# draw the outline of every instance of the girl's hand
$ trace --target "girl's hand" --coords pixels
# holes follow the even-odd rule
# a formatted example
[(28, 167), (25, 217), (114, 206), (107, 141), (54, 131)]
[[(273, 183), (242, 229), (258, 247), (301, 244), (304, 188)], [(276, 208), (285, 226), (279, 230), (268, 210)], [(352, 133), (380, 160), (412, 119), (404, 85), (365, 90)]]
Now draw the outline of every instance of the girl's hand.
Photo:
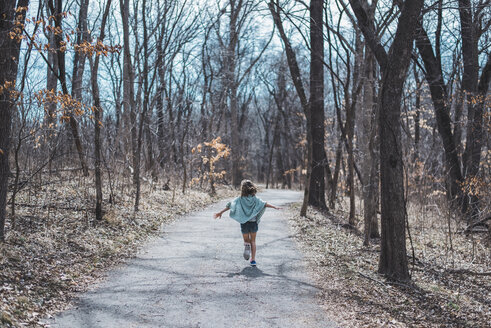
[(280, 210), (283, 208), (275, 206), (274, 209), (276, 210)]
[(214, 215), (214, 219), (221, 218), (222, 214), (220, 211), (219, 213), (215, 213)]

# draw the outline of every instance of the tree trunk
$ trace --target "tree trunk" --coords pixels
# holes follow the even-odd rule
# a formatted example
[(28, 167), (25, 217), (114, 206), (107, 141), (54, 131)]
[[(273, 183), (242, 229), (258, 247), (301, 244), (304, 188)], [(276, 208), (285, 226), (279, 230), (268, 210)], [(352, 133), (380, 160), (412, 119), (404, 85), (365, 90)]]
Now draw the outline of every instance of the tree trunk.
[(310, 4), (310, 29), (311, 51), (310, 76), (310, 122), (311, 126), (310, 130), (311, 134), (311, 160), (312, 166), (310, 178), (310, 182), (309, 205), (322, 209), (327, 209), (325, 198), (325, 166), (327, 162), (324, 143), (325, 134), (324, 93), (324, 49), (323, 26), (323, 0), (312, 0)]
[(331, 209), (335, 209), (335, 203), (337, 191), (337, 187), (338, 183), (341, 164), (343, 142), (342, 141), (343, 136), (341, 136), (338, 142), (337, 148), (336, 151), (336, 157), (334, 170), (333, 177), (332, 188), (330, 192), (330, 198), (329, 205)]
[[(49, 36), (48, 37), (51, 48), (47, 55), (47, 65), (48, 63), (47, 71), (46, 86), (47, 90), (52, 92), (56, 94), (57, 90), (57, 86), (58, 80), (55, 72), (58, 70), (56, 57), (54, 35), (52, 31), (48, 31)], [(57, 118), (56, 109), (57, 105), (56, 102), (48, 102), (45, 106), (45, 122), (47, 137), (48, 155), (55, 151), (55, 147), (56, 147), (53, 143), (53, 135), (56, 130), (56, 124)], [(49, 156), (48, 170), (51, 172), (52, 170), (52, 163), (51, 156)]]
[(355, 46), (355, 57), (353, 73), (353, 78), (351, 94), (351, 101), (346, 103), (347, 106), (346, 111), (346, 126), (348, 161), (348, 185), (350, 202), (349, 223), (352, 227), (356, 226), (356, 216), (355, 192), (354, 169), (355, 165), (354, 152), (354, 136), (356, 117), (356, 112), (359, 105), (357, 99), (359, 93), (357, 89), (362, 87), (361, 80), (361, 67), (363, 59), (363, 49), (361, 39), (361, 34), (358, 28), (356, 29)]
[(137, 147), (134, 159), (134, 181), (136, 190), (134, 209), (136, 213), (139, 209), (139, 204), (141, 192), (140, 167), (142, 147), (143, 141), (144, 123), (146, 119), (146, 114), (148, 109), (149, 103), (149, 84), (148, 75), (145, 73), (149, 71), (148, 56), (148, 34), (146, 20), (146, 12), (147, 8), (146, 4), (146, 0), (143, 0), (142, 7), (143, 36), (143, 50), (144, 54), (143, 59), (143, 70), (144, 74), (143, 81), (144, 87), (143, 85), (144, 92), (143, 107), (141, 112), (139, 121), (138, 132)]
[(309, 202), (310, 187), (311, 161), (311, 134), (310, 111), (310, 106), (307, 99), (295, 53), (285, 32), (282, 24), (279, 5), (277, 1), (271, 0), (269, 1), (268, 6), (273, 17), (274, 24), (277, 28), (284, 46), (291, 77), (302, 107), (304, 113), (306, 117), (307, 135), (307, 173), (305, 179), (305, 186), (303, 202), (300, 213), (301, 216), (306, 216), (307, 207)]
[[(88, 176), (88, 167), (86, 162), (82, 144), (78, 129), (78, 125), (73, 112), (72, 109), (64, 112), (64, 116), (68, 117), (69, 124), (74, 140), (76, 148), (82, 168), (84, 176)], [(65, 52), (63, 51), (62, 42), (64, 42), (62, 33), (55, 33), (55, 40), (57, 51), (58, 80), (59, 79), (63, 94), (69, 95), (67, 84), (65, 60)], [(62, 23), (63, 17), (62, 8), (62, 0), (51, 0), (48, 3), (53, 16), (54, 16), (55, 27), (62, 30)], [(56, 4), (52, 2), (56, 1)]]
[(375, 64), (373, 55), (367, 45), (365, 51), (365, 66), (363, 92), (363, 116), (361, 124), (361, 131), (360, 144), (366, 165), (362, 165), (363, 179), (364, 183), (363, 187), (364, 221), (364, 245), (367, 246), (371, 238), (379, 237), (377, 213), (378, 207), (379, 182), (378, 151), (376, 136), (377, 137), (378, 124), (377, 108), (375, 105), (375, 68)]
[(461, 191), (459, 185), (462, 181), (461, 167), (458, 159), (456, 146), (454, 137), (452, 133), (451, 125), (451, 121), (447, 104), (448, 97), (445, 84), (443, 80), (443, 75), (442, 70), (434, 53), (429, 39), (427, 34), (423, 27), (418, 23), (417, 27), (416, 44), (425, 67), (426, 73), (425, 77), (429, 85), (432, 100), (436, 118), (438, 131), (442, 139), (445, 153), (445, 165), (450, 177), (450, 199), (461, 198)]
[[(420, 125), (421, 117), (420, 119), (421, 101), (421, 82), (419, 78), (418, 74), (416, 70), (416, 65), (414, 65), (414, 76), (416, 85), (415, 106), (415, 111), (416, 111), (414, 119), (414, 159), (417, 160), (419, 159), (420, 129)], [(419, 177), (417, 177), (417, 182), (419, 182)]]
[(381, 169), (381, 213), (382, 219), (381, 252), (379, 264), (379, 273), (383, 274), (390, 279), (401, 281), (406, 281), (410, 280), (407, 260), (405, 235), (406, 231), (406, 208), (404, 194), (402, 150), (400, 136), (400, 122), (402, 90), (410, 61), (415, 29), (424, 1), (420, 0), (405, 1), (402, 7), (395, 36), (388, 55), (385, 51), (369, 22), (367, 14), (359, 0), (350, 0), (351, 6), (357, 18), (359, 26), (363, 33), (382, 70), (382, 85), (379, 100), (380, 161)]
[(235, 4), (235, 1), (230, 1), (229, 36), (229, 43), (227, 49), (227, 68), (226, 77), (228, 92), (229, 104), (231, 119), (230, 131), (231, 135), (231, 148), (232, 170), (232, 183), (234, 187), (239, 187), (241, 180), (241, 175), (239, 163), (240, 157), (238, 110), (237, 95), (238, 97), (238, 86), (236, 80), (236, 67), (237, 63), (236, 58), (236, 51), (238, 40), (238, 34), (237, 27), (240, 10), (241, 12), (242, 0)]
[[(72, 79), (72, 97), (79, 101), (82, 101), (82, 86), (86, 55), (81, 52), (76, 51), (74, 54), (73, 68)], [(84, 42), (89, 41), (89, 34), (87, 24), (87, 18), (88, 12), (89, 0), (82, 0), (80, 4), (77, 32), (76, 34), (77, 36), (76, 44), (79, 45)]]
[[(271, 146), (269, 150), (268, 159), (268, 169), (266, 179), (266, 188), (270, 187), (269, 186), (270, 179), (272, 174), (272, 168), (273, 158), (274, 148), (277, 142), (279, 135), (279, 129), (278, 116), (280, 115), (277, 115), (274, 120), (276, 122), (275, 124)], [(274, 184), (273, 179), (271, 179), (271, 183)]]
[[(137, 139), (137, 118), (134, 100), (134, 76), (131, 58), (129, 39), (129, 0), (120, 0), (120, 6), (123, 29), (123, 108), (125, 117), (129, 115), (129, 119), (126, 123), (130, 126), (131, 148), (133, 171), (133, 176), (132, 178), (135, 189), (138, 190), (139, 178), (139, 167), (137, 170), (136, 166), (139, 165)], [(135, 205), (136, 203), (136, 197), (135, 198)]]
[[(103, 198), (102, 187), (102, 171), (101, 167), (102, 161), (100, 132), (103, 118), (103, 110), (100, 101), (100, 95), (98, 83), (98, 72), (100, 59), (100, 55), (96, 54), (96, 56), (93, 66), (92, 64), (91, 79), (94, 107), (94, 139), (95, 151), (94, 155), (95, 159), (95, 175), (96, 197), (96, 209), (95, 207), (96, 220), (101, 221), (103, 216), (102, 209), (102, 202)], [(105, 36), (105, 28), (111, 4), (111, 0), (107, 0), (101, 24), (101, 31), (98, 39), (98, 43), (102, 43)]]
[[(465, 150), (463, 156), (463, 174), (467, 182), (476, 178), (480, 167), (481, 151), (483, 140), (483, 135), (482, 128), (484, 100), (479, 100), (479, 95), (486, 95), (487, 91), (487, 82), (483, 85), (481, 80), (481, 84), (483, 88), (483, 93), (478, 91), (479, 60), (478, 61), (479, 52), (478, 48), (479, 40), (478, 35), (481, 25), (477, 17), (473, 17), (473, 9), (470, 0), (459, 0), (459, 12), (461, 27), (463, 68), (462, 88), (465, 93), (466, 103), (468, 114), (468, 118)], [(478, 219), (479, 213), (479, 198), (477, 194), (465, 192), (462, 211), (466, 215), (470, 221)], [(487, 74), (484, 69), (483, 75)], [(491, 60), (491, 54), (488, 58)]]
[(27, 7), (29, 0), (19, 0), (18, 2), (12, 0), (8, 1), (3, 1), (0, 5), (0, 35), (0, 47), (2, 50), (0, 53), (0, 65), (2, 68), (0, 71), (0, 86), (2, 86), (0, 94), (0, 241), (3, 241), (5, 237), (5, 229), (8, 183), (8, 178), (10, 174), (9, 159), (9, 155), (11, 136), (11, 129), (12, 113), (14, 106), (10, 91), (15, 88), (15, 81), (18, 69), (18, 61), (21, 42), (15, 39), (10, 38), (9, 33), (14, 27), (14, 20), (16, 19), (23, 24), (25, 19), (25, 11), (23, 10), (16, 13), (16, 7)]

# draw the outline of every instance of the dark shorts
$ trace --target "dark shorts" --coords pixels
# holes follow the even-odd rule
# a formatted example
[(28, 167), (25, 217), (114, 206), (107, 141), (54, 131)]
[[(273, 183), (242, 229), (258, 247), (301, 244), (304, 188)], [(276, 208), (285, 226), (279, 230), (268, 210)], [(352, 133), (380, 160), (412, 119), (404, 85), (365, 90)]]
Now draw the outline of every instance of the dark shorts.
[(241, 225), (241, 230), (242, 234), (251, 233), (256, 233), (258, 230), (258, 224), (257, 222), (253, 222), (249, 221)]

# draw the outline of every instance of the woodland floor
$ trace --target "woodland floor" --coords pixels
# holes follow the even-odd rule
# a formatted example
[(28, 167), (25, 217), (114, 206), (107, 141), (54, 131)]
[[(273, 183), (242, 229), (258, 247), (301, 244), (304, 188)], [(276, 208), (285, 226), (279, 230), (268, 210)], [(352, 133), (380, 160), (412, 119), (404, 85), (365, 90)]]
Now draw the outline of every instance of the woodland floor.
[(57, 186), (40, 187), (36, 197), (27, 192), (18, 194), (16, 216), (16, 228), (7, 225), (7, 237), (5, 242), (0, 244), (0, 327), (42, 327), (46, 316), (64, 309), (71, 304), (75, 296), (88, 289), (112, 268), (133, 256), (149, 237), (159, 234), (162, 224), (171, 222), (181, 215), (203, 207), (225, 197), (230, 197), (237, 192), (228, 189), (219, 189), (217, 196), (211, 197), (204, 191), (188, 190), (184, 195), (178, 190), (163, 191), (161, 187), (147, 185), (143, 187), (140, 210), (135, 216), (133, 209), (133, 196), (118, 189), (119, 195), (113, 205), (104, 204), (105, 213), (102, 222), (94, 222), (92, 210), (94, 202), (90, 195), (96, 194), (81, 179), (74, 179)]
[[(311, 271), (321, 289), (320, 299), (329, 315), (336, 317), (336, 321), (343, 327), (488, 327), (491, 320), (491, 251), (482, 235), (468, 236), (458, 233), (459, 229), (458, 224), (451, 223), (451, 234), (449, 239), (447, 219), (429, 211), (420, 218), (414, 210), (410, 215), (410, 224), (415, 256), (414, 263), (410, 257), (410, 270), (413, 282), (409, 285), (390, 283), (376, 273), (380, 249), (379, 245), (363, 246), (363, 237), (359, 234), (342, 227), (346, 214), (343, 210), (343, 204), (338, 205), (339, 210), (330, 215), (326, 215), (310, 210), (306, 219), (298, 216), (300, 204), (291, 207), (290, 223), (296, 238), (308, 259)], [(413, 252), (408, 239), (408, 253)], [(363, 229), (360, 223), (359, 232)]]
[[(450, 222), (450, 236), (447, 221), (434, 207), (427, 207), (424, 212), (410, 207), (410, 225), (415, 258), (409, 258), (413, 284), (409, 285), (389, 283), (376, 273), (379, 253), (379, 246), (363, 247), (361, 235), (342, 227), (346, 215), (343, 204), (338, 204), (338, 209), (331, 217), (311, 210), (306, 218), (298, 217), (299, 205), (294, 205), (281, 216), (289, 215), (291, 232), (306, 256), (320, 302), (326, 310), (325, 318), (333, 318), (342, 327), (487, 327), (491, 321), (491, 252), (482, 235), (477, 234), (469, 236), (458, 233), (461, 229), (458, 223)], [(204, 192), (188, 190), (184, 195), (178, 191), (164, 191), (154, 187), (144, 188), (140, 213), (133, 215), (131, 195), (118, 197), (113, 205), (105, 204), (106, 213), (102, 222), (95, 222), (89, 219), (92, 190), (80, 187), (80, 181), (71, 181), (70, 185), (62, 189), (43, 187), (35, 198), (27, 193), (20, 194), (17, 200), (16, 228), (7, 227), (7, 241), (0, 245), (0, 327), (46, 327), (46, 317), (71, 306), (75, 297), (99, 283), (108, 271), (135, 255), (149, 237), (161, 235), (161, 226), (174, 221), (179, 215), (201, 208), (222, 198), (236, 196), (236, 191), (222, 189), (214, 199)], [(283, 265), (277, 266), (282, 272), (272, 274), (276, 265), (263, 271), (231, 270), (223, 278), (243, 283), (288, 277)], [(262, 240), (259, 251), (270, 253), (277, 248), (275, 244), (290, 240), (289, 234), (285, 239)], [(271, 322), (279, 319), (271, 315), (265, 319)], [(227, 252), (237, 253), (235, 249), (223, 248)], [(408, 239), (408, 253), (413, 253)], [(196, 303), (185, 301), (190, 308)], [(361, 223), (356, 229), (363, 231)], [(272, 252), (270, 262), (276, 258)], [(272, 227), (273, 234), (279, 232)]]

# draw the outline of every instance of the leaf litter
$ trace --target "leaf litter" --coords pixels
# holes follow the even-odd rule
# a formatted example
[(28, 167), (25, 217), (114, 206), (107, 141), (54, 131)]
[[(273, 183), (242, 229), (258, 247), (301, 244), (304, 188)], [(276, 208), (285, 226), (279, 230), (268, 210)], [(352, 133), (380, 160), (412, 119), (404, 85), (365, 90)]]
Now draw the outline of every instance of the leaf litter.
[[(342, 327), (488, 327), (491, 320), (491, 251), (483, 238), (471, 237), (460, 234), (453, 234), (452, 250), (449, 249), (444, 217), (424, 216), (426, 228), (421, 229), (420, 222), (413, 216), (409, 218), (416, 258), (409, 257), (409, 266), (412, 279), (411, 284), (400, 284), (388, 281), (377, 273), (380, 248), (378, 241), (372, 240), (371, 246), (365, 247), (361, 235), (343, 227), (342, 211), (333, 214), (323, 214), (310, 208), (305, 218), (299, 216), (299, 204), (294, 204), (290, 209), (289, 223), (295, 238), (308, 260), (311, 274), (321, 288), (319, 298), (328, 315)], [(412, 251), (407, 240), (408, 254)], [(357, 230), (362, 231), (361, 223)]]
[(62, 189), (45, 189), (40, 191), (35, 199), (29, 194), (19, 195), (17, 211), (15, 219), (16, 229), (8, 226), (6, 241), (0, 244), (0, 327), (46, 327), (45, 318), (69, 307), (78, 293), (88, 290), (104, 277), (106, 271), (132, 257), (148, 238), (159, 233), (161, 226), (174, 220), (180, 215), (211, 204), (221, 198), (234, 196), (236, 192), (229, 189), (221, 188), (217, 190), (217, 195), (213, 197), (203, 191), (188, 189), (185, 194), (174, 190), (165, 191), (147, 187), (142, 190), (140, 211), (134, 214), (132, 194), (122, 194), (115, 204), (104, 204), (105, 213), (101, 222), (94, 221), (92, 210), (82, 210), (91, 207), (94, 203), (90, 195), (93, 190), (80, 190), (75, 183), (63, 185)]

